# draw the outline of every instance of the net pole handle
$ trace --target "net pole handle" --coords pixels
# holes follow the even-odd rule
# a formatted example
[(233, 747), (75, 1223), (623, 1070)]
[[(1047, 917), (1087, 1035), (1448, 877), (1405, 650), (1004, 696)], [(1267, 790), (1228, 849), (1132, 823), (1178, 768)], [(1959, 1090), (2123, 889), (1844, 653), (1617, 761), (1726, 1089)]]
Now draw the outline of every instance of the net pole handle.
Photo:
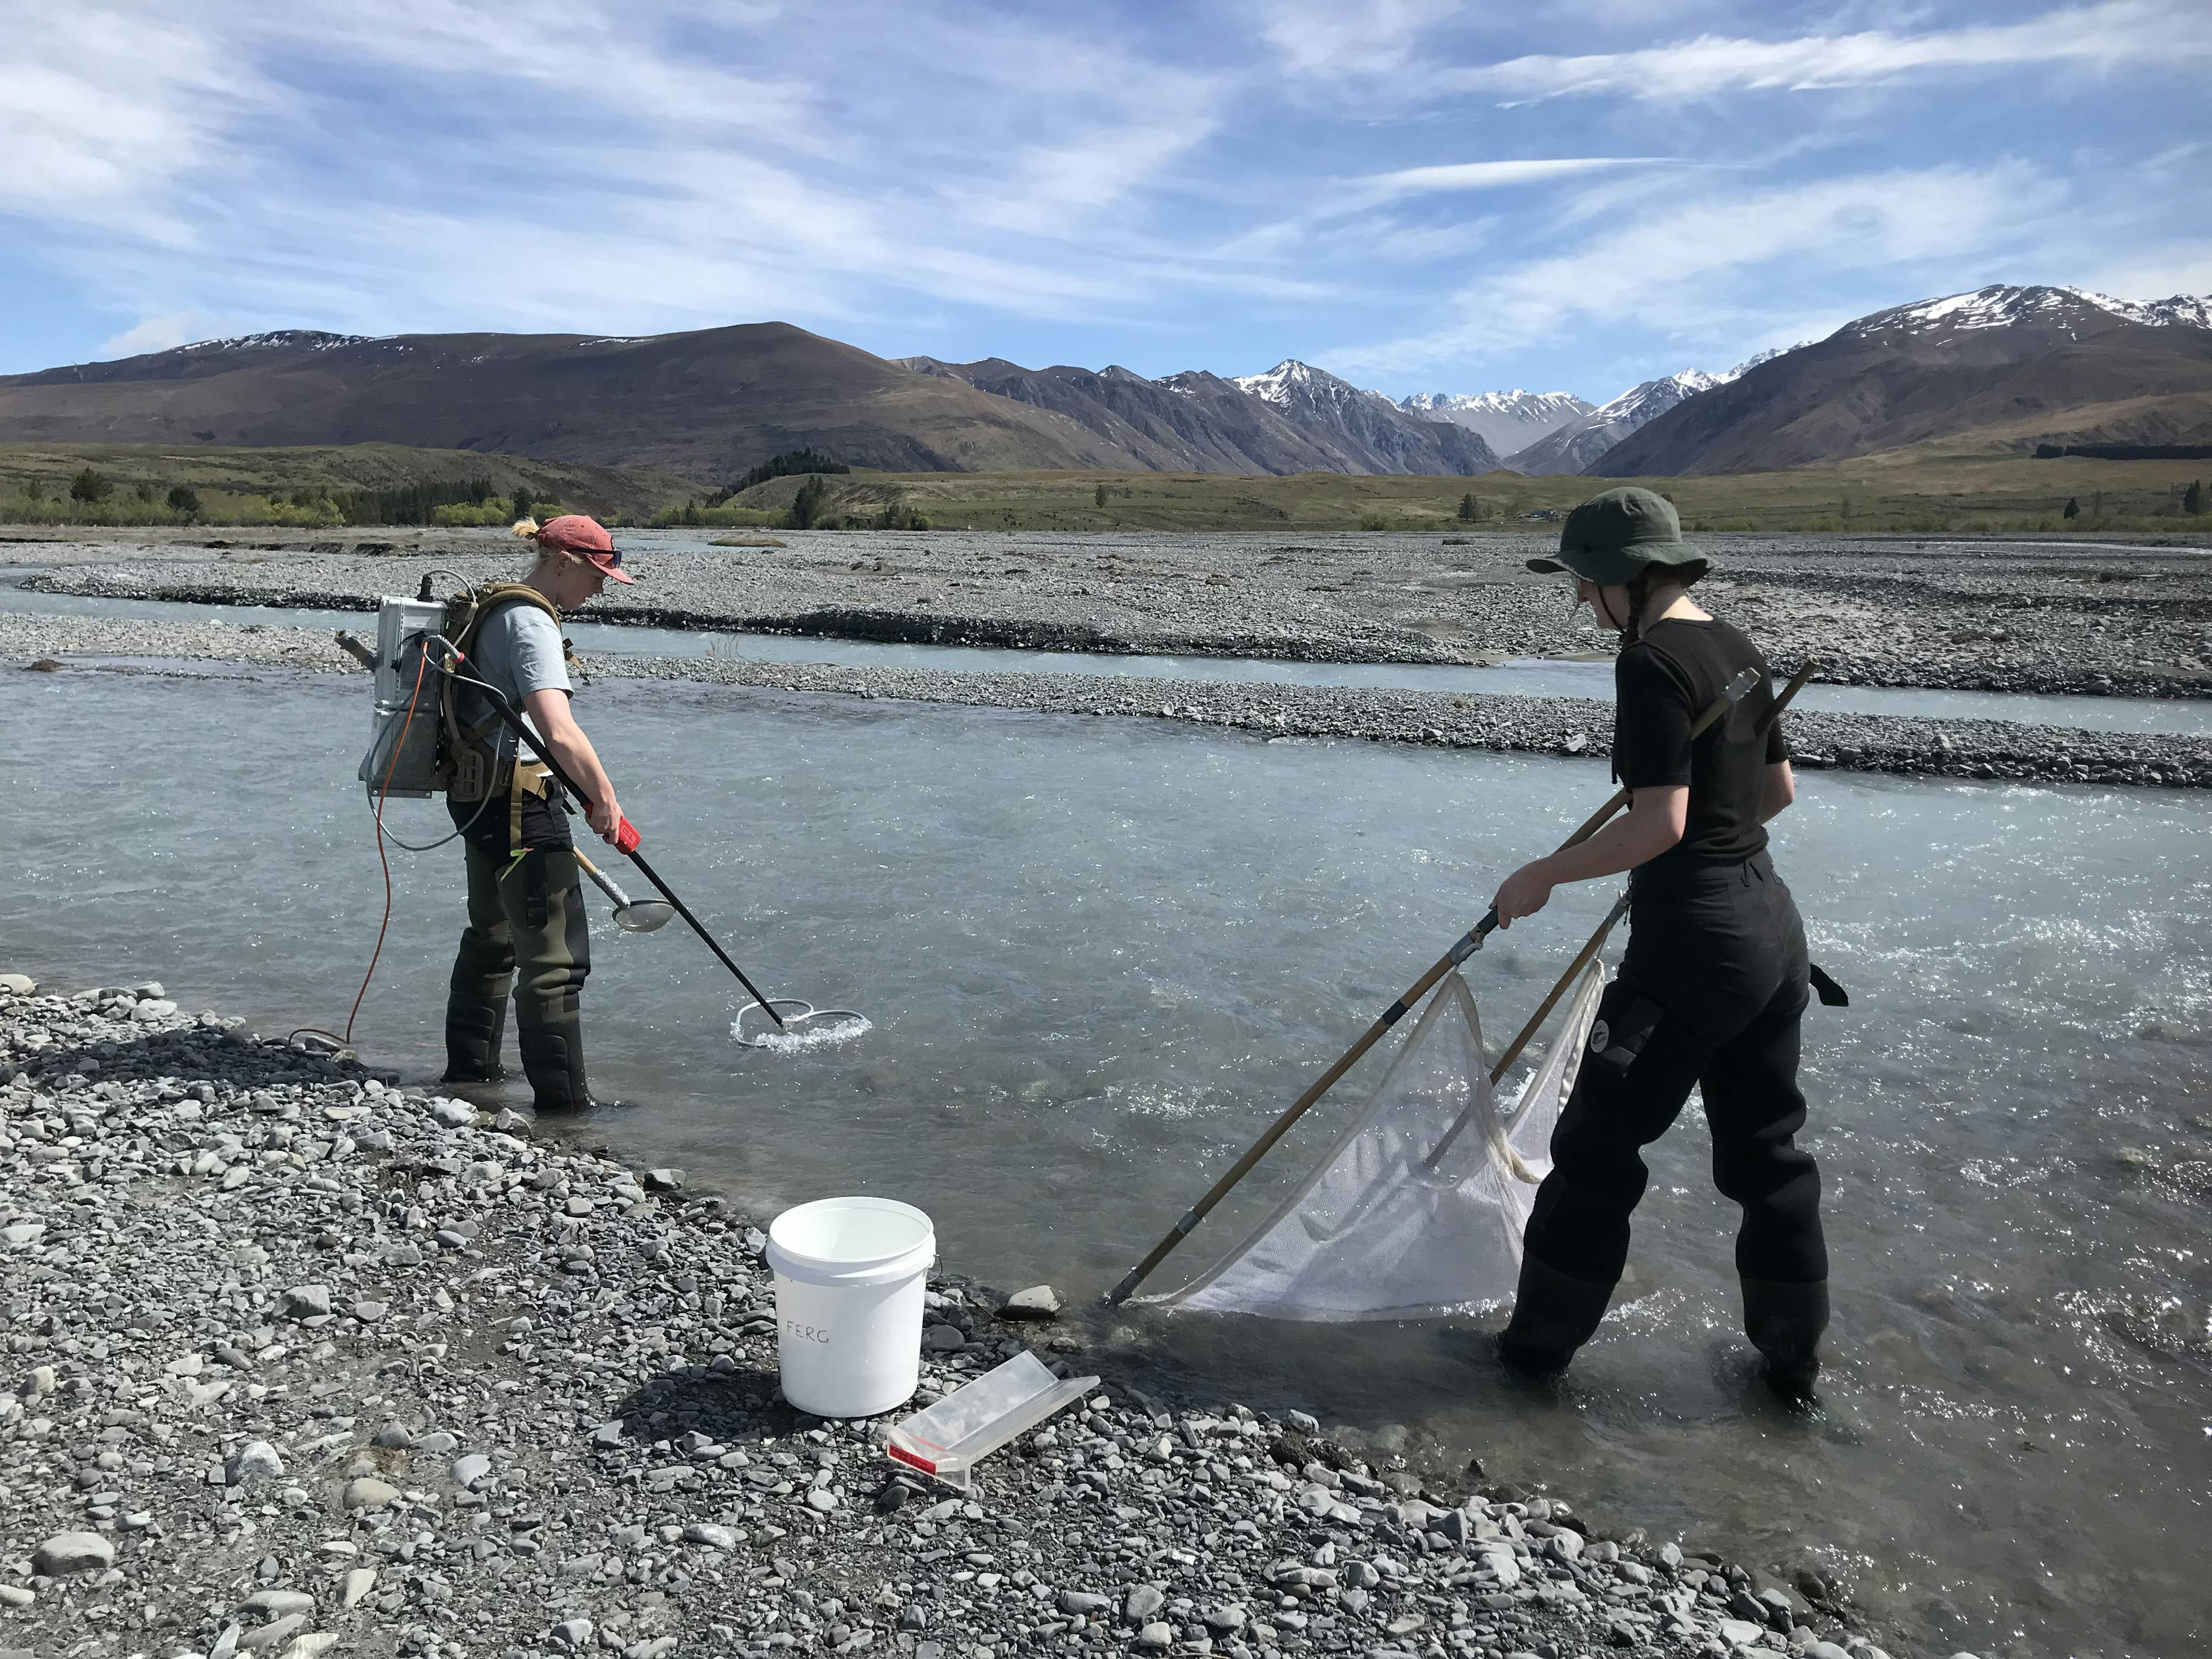
[(1630, 899), (1625, 891), (1513, 1040), (1507, 1046), (1490, 1072), (1489, 1082), (1494, 1087), (1523, 1052), (1571, 986), (1599, 953), (1610, 933), (1626, 913)]
[[(1110, 1291), (1106, 1299), (1110, 1305), (1120, 1305), (1138, 1287), (1316, 1102), (1465, 956), (1449, 953), (1433, 965), (1375, 1021), (1316, 1082), (1285, 1110), (1138, 1264)], [(1471, 952), (1470, 937), (1460, 942)]]
[[(1625, 891), (1489, 1072), (1488, 1081), (1493, 1089), (1515, 1060), (1520, 1056), (1574, 981), (1601, 951), (1607, 936), (1627, 910), (1628, 897)], [(1432, 1171), (1472, 1121), (1480, 1102), (1464, 1109), (1423, 1163), (1424, 1170)]]

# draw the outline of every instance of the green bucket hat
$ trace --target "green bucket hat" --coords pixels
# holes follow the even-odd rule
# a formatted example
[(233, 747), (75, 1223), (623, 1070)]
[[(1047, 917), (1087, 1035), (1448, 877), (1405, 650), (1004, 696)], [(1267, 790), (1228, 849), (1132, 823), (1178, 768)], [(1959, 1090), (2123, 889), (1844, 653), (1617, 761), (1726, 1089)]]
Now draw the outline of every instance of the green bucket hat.
[(1686, 585), (1707, 574), (1710, 561), (1683, 544), (1677, 511), (1665, 497), (1643, 488), (1623, 487), (1607, 490), (1574, 508), (1564, 523), (1558, 557), (1528, 559), (1528, 568), (1540, 573), (1568, 572), (1600, 585), (1626, 584), (1652, 565), (1671, 566)]

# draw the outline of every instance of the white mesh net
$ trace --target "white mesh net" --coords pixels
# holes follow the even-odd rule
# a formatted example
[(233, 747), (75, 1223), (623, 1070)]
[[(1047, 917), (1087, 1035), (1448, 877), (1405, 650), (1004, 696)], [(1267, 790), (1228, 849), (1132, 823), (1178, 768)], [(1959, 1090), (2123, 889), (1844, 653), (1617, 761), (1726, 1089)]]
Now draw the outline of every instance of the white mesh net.
[(1549, 1138), (1574, 1082), (1606, 975), (1602, 963), (1593, 962), (1569, 994), (1560, 1032), (1507, 1109), (1493, 1098), (1475, 1001), (1456, 971), (1445, 979), (1387, 1071), (1367, 1107), (1299, 1185), (1226, 1257), (1183, 1289), (1148, 1299), (1179, 1310), (1240, 1312), (1298, 1321), (1337, 1322), (1423, 1317), (1477, 1310), (1505, 1302), (1516, 1290), (1529, 1202), (1548, 1168)]

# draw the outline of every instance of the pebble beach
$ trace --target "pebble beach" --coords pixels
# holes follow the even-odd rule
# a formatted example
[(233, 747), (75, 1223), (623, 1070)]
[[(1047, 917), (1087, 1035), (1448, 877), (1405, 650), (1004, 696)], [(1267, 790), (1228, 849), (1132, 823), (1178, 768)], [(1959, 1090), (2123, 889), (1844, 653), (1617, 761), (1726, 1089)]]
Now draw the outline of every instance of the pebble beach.
[(1751, 1653), (1885, 1658), (1851, 1617), (1845, 1587), (1811, 1569), (1788, 1582), (1633, 1527), (1594, 1523), (1565, 1497), (1485, 1481), (1476, 1471), (1410, 1468), (1385, 1434), (1355, 1449), (1304, 1413), (1162, 1398), (1100, 1354), (1085, 1322), (1042, 1286), (1019, 1298), (953, 1277), (932, 1279), (919, 1406), (1029, 1346), (1062, 1376), (1101, 1374), (1093, 1394), (990, 1459), (964, 1496), (900, 1473), (883, 1452), (890, 1420), (825, 1422), (793, 1412), (777, 1390), (774, 1298), (759, 1224), (670, 1168), (635, 1170), (521, 1116), (392, 1083), (343, 1052), (255, 1035), (218, 1012), (181, 1010), (155, 982), (58, 992), (13, 974), (0, 979), (0, 1224), (8, 1373), (0, 1384), (0, 1649), (48, 1659), (97, 1655), (311, 1659), (328, 1652), (474, 1656), (894, 1652), (921, 1659), (1092, 1653), (1439, 1659)]

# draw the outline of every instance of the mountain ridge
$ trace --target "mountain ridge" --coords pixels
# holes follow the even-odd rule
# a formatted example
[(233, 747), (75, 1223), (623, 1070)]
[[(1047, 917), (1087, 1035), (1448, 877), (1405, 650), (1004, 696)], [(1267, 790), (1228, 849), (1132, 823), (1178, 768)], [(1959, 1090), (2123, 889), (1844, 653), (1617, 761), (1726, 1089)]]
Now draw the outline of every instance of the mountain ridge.
[(1759, 353), (1723, 373), (1689, 368), (1642, 382), (1598, 406), (1565, 392), (1416, 393), (1396, 401), (1291, 356), (1258, 374), (1228, 377), (1197, 369), (1152, 379), (1121, 366), (1029, 368), (1006, 360), (885, 359), (781, 322), (648, 336), (466, 334), (376, 337), (294, 328), (193, 343), (171, 350), (0, 377), (0, 441), (273, 446), (380, 442), (657, 470), (713, 484), (779, 451), (812, 447), (855, 465), (892, 471), (1079, 471), (1474, 475), (1504, 465), (1534, 475), (1637, 476), (1784, 469), (1899, 447), (2026, 453), (2042, 445), (2193, 443), (2212, 440), (2212, 295), (2136, 301), (2075, 287), (1997, 284), (1869, 313), (1818, 341)]
[(2030, 453), (2039, 444), (2194, 442), (2212, 439), (2212, 300), (2180, 295), (2144, 303), (2053, 285), (1992, 284), (1978, 290), (1888, 308), (1849, 322), (1825, 338), (1769, 359), (1648, 421), (1583, 470), (1595, 477), (1662, 476), (1767, 471), (1836, 462), (1884, 451), (1937, 447), (1951, 453)]
[(857, 464), (900, 471), (1142, 466), (1133, 454), (1060, 414), (907, 371), (854, 347), (779, 322), (647, 337), (484, 334), (347, 337), (293, 330), (0, 379), (0, 439), (20, 441), (185, 442), (261, 447), (381, 441), (655, 469), (714, 484), (778, 452), (812, 447)]

